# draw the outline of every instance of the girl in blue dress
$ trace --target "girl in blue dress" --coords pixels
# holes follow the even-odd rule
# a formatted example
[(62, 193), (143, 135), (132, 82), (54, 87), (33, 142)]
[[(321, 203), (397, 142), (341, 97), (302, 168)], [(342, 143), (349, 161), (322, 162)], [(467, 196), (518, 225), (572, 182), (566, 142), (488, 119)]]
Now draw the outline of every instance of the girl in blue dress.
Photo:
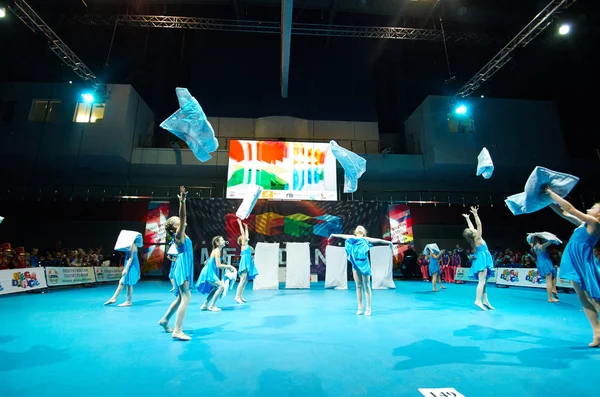
[(132, 300), (133, 286), (140, 280), (140, 266), (137, 247), (135, 241), (126, 253), (125, 266), (120, 280), (114, 295), (103, 305), (108, 305), (116, 303), (116, 300), (124, 287), (125, 285), (127, 288), (127, 295), (126, 300), (124, 303), (117, 305), (120, 307), (132, 306)]
[(547, 251), (548, 247), (554, 243), (551, 241), (546, 241), (538, 236), (534, 236), (530, 244), (531, 244), (532, 249), (536, 256), (536, 266), (540, 276), (546, 279), (546, 285), (548, 296), (548, 302), (554, 303), (559, 302), (556, 286), (556, 280), (557, 272), (552, 262), (550, 255)]
[(201, 307), (201, 310), (208, 310), (214, 312), (218, 312), (222, 310), (216, 306), (216, 303), (223, 293), (225, 286), (220, 276), (221, 269), (228, 269), (232, 271), (236, 270), (233, 266), (224, 264), (222, 263), (221, 258), (222, 250), (226, 244), (225, 239), (221, 236), (217, 236), (212, 239), (212, 245), (213, 249), (210, 256), (202, 270), (196, 285), (197, 290), (203, 294), (208, 294), (207, 299)]
[(238, 273), (240, 278), (236, 293), (235, 301), (241, 304), (245, 303), (247, 301), (242, 297), (247, 284), (248, 280), (252, 280), (259, 274), (255, 266), (252, 256), (252, 248), (249, 244), (249, 233), (247, 225), (243, 225), (242, 221), (238, 218), (237, 220), (240, 228), (240, 235), (237, 240), (241, 250), (241, 256)]
[(473, 215), (476, 225), (476, 229), (472, 224), (469, 214), (463, 214), (468, 226), (463, 232), (463, 236), (471, 245), (475, 252), (470, 271), (469, 277), (478, 281), (476, 292), (476, 296), (475, 305), (485, 312), (487, 309), (494, 310), (494, 307), (490, 304), (487, 293), (487, 279), (495, 275), (493, 264), (493, 259), (485, 242), (482, 237), (482, 224), (478, 214), (478, 207), (471, 207), (470, 211)]
[(353, 275), (356, 285), (356, 291), (358, 306), (357, 315), (361, 315), (363, 311), (363, 289), (364, 291), (366, 305), (365, 316), (371, 316), (371, 299), (372, 295), (371, 284), (371, 267), (369, 259), (369, 251), (374, 243), (389, 244), (393, 251), (393, 244), (389, 241), (367, 237), (366, 229), (362, 226), (357, 226), (353, 235), (333, 234), (329, 238), (338, 238), (345, 239), (345, 248), (348, 259), (351, 262)]
[[(165, 232), (174, 234), (174, 240), (177, 250), (176, 260), (172, 270), (172, 275), (175, 286), (175, 295), (176, 297), (159, 323), (166, 331), (172, 333), (172, 338), (177, 340), (186, 341), (191, 340), (191, 337), (183, 333), (182, 326), (191, 298), (190, 289), (190, 285), (193, 281), (194, 267), (194, 260), (193, 245), (191, 240), (185, 233), (187, 223), (186, 204), (187, 192), (183, 186), (181, 186), (179, 196), (179, 216), (170, 217), (165, 224)], [(169, 328), (169, 320), (176, 311), (175, 329)]]
[(546, 192), (558, 206), (552, 205), (551, 208), (558, 214), (578, 226), (573, 233), (563, 252), (560, 265), (560, 277), (571, 281), (578, 297), (582, 304), (583, 310), (592, 326), (593, 334), (593, 341), (589, 343), (589, 347), (600, 347), (600, 322), (598, 316), (600, 308), (600, 264), (594, 256), (593, 250), (600, 238), (600, 203), (596, 203), (584, 213), (576, 209), (573, 205), (556, 194), (547, 187)]
[(428, 269), (432, 284), (433, 289), (434, 293), (440, 291), (435, 287), (438, 283), (441, 289), (446, 289), (441, 283), (440, 271), (439, 260), (442, 254), (443, 253), (435, 254), (430, 250), (425, 254), (429, 259), (429, 265)]

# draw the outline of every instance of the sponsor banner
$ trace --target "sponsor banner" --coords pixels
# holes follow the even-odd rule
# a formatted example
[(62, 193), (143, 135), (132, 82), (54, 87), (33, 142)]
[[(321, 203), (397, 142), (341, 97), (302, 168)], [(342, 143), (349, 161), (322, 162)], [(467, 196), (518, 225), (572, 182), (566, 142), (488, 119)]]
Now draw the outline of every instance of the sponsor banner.
[(0, 270), (0, 295), (33, 290), (47, 287), (46, 280), (43, 268), (39, 267), (35, 268)]
[[(502, 285), (539, 288), (546, 288), (546, 279), (540, 276), (538, 270), (534, 268), (498, 268), (497, 271), (498, 276), (496, 282), (497, 284)], [(557, 287), (568, 288), (572, 288), (572, 284), (571, 281), (560, 278), (560, 272), (559, 270), (557, 280)]]
[[(456, 270), (455, 279), (456, 281), (471, 282), (477, 282), (477, 280), (475, 280), (469, 277), (470, 269), (470, 268), (457, 267)], [(487, 281), (489, 283), (494, 283), (496, 282), (496, 278), (500, 269), (495, 269), (496, 273), (497, 274), (493, 277), (489, 277)]]
[(79, 284), (95, 283), (96, 279), (93, 267), (46, 267), (46, 275), (48, 287)]
[(123, 267), (107, 267), (103, 266), (101, 267), (94, 267), (95, 278), (96, 282), (105, 282), (118, 281), (122, 278)]

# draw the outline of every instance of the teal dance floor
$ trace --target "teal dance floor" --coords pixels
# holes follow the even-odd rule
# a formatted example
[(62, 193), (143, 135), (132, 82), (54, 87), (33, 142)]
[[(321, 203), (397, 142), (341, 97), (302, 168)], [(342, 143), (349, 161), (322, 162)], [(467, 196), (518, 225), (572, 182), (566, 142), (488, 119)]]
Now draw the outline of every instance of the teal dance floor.
[(559, 304), (547, 304), (545, 290), (490, 287), (490, 299), (497, 311), (482, 312), (473, 305), (475, 284), (449, 285), (446, 291), (430, 293), (431, 284), (420, 281), (398, 282), (396, 291), (374, 291), (373, 316), (356, 316), (354, 284), (347, 291), (323, 290), (323, 283), (312, 284), (313, 290), (252, 291), (250, 283), (246, 296), (249, 304), (237, 305), (232, 292), (220, 302), (221, 313), (199, 311), (204, 296), (194, 294), (183, 329), (194, 338), (189, 342), (175, 342), (157, 324), (172, 299), (169, 282), (143, 281), (134, 290), (134, 306), (126, 308), (102, 306), (114, 291), (114, 285), (51, 291), (47, 293), (4, 296), (0, 299), (0, 396), (110, 396), (114, 397), (183, 396), (331, 397), (344, 396), (420, 396), (419, 388), (454, 388), (467, 397), (598, 396), (598, 375), (600, 371), (600, 349), (590, 349), (591, 329), (574, 294), (562, 294)]

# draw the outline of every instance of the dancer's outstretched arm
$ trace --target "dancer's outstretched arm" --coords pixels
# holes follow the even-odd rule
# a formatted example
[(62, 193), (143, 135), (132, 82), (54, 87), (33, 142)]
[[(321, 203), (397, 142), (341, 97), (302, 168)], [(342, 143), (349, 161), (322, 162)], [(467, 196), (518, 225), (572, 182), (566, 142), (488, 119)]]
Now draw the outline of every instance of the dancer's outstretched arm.
[(184, 186), (180, 186), (180, 193), (178, 196), (180, 202), (179, 211), (180, 224), (176, 232), (176, 239), (178, 243), (182, 243), (185, 235), (185, 230), (187, 225), (186, 202), (188, 192), (186, 191)]
[(353, 238), (357, 237), (355, 235), (339, 234), (331, 234), (329, 238), (329, 239), (333, 238), (337, 238), (346, 239)]
[(470, 219), (470, 215), (468, 214), (462, 214), (462, 216), (466, 219), (467, 225), (469, 229), (476, 230), (476, 229), (473, 225)]
[(580, 226), (583, 222), (577, 218), (571, 215), (565, 211), (557, 204), (551, 204), (550, 207), (553, 211), (563, 218), (576, 225), (576, 226)]
[(475, 238), (482, 238), (482, 224), (480, 219), (478, 215), (478, 208), (472, 206), (470, 210), (474, 217), (476, 225), (477, 237)]
[(584, 213), (578, 210), (570, 203), (555, 193), (549, 188), (547, 188), (546, 192), (551, 198), (554, 201), (561, 207), (563, 211), (576, 218), (583, 223), (587, 223), (593, 230), (596, 230), (599, 222), (597, 218), (593, 216)]

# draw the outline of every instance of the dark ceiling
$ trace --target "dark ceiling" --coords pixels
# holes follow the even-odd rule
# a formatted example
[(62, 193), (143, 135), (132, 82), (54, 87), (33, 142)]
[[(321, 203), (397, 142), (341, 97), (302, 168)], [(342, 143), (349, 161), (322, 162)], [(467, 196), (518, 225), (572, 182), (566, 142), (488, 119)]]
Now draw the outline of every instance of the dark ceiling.
[[(211, 114), (225, 116), (256, 117), (281, 114), (310, 118), (378, 120), (382, 132), (401, 131), (402, 123), (428, 94), (452, 95), (502, 48), (502, 43), (447, 43), (447, 54), (442, 42), (293, 36), (291, 48), (290, 98), (282, 101), (279, 92), (279, 68), (280, 46), (278, 35), (164, 29), (93, 27), (74, 22), (74, 15), (164, 15), (275, 22), (281, 21), (281, 0), (27, 0), (32, 7), (104, 82), (132, 84), (160, 118), (169, 114), (176, 105), (173, 86), (187, 86), (203, 93), (202, 102)], [(518, 51), (513, 59), (476, 94), (498, 97), (554, 100), (557, 104), (572, 155), (595, 156), (594, 145), (579, 145), (595, 122), (596, 107), (583, 93), (598, 86), (595, 63), (591, 62), (599, 38), (596, 0), (579, 0), (557, 19), (572, 23), (573, 34), (557, 38), (555, 26), (549, 28), (530, 45)], [(440, 29), (440, 17), (446, 31), (475, 33), (511, 39), (551, 0), (295, 0), (293, 22), (327, 25), (388, 26)], [(3, 50), (0, 66), (0, 81), (66, 81), (77, 79), (48, 49), (45, 38), (34, 34), (14, 17), (0, 21), (0, 46)]]

